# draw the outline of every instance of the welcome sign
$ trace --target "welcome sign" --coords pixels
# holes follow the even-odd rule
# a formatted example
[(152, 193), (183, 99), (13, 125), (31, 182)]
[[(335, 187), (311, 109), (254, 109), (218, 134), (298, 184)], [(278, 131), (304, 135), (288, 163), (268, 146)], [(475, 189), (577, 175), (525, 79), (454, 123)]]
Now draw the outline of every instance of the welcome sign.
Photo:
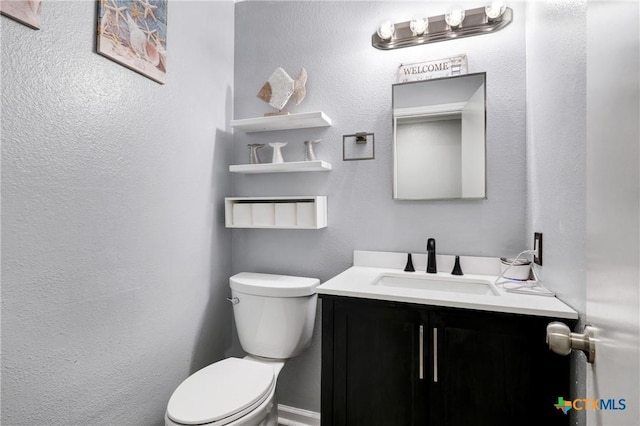
[(454, 57), (410, 64), (401, 64), (398, 73), (398, 82), (405, 82), (425, 80), (460, 75), (467, 73), (467, 57), (465, 53)]

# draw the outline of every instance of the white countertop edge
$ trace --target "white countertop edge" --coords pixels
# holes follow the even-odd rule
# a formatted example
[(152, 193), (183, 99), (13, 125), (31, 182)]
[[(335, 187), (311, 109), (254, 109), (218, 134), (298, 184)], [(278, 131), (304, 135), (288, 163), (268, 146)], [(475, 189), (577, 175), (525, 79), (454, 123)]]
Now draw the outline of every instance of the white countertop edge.
[[(409, 303), (414, 304), (458, 308), (503, 313), (508, 313), (564, 319), (578, 319), (578, 313), (570, 307), (555, 297), (507, 293), (499, 286), (500, 296), (465, 295), (443, 292), (431, 292), (427, 294), (422, 290), (417, 290), (393, 288), (382, 288), (370, 285), (381, 273), (403, 273), (401, 269), (354, 266), (317, 287), (317, 294)], [(467, 278), (487, 280), (494, 283), (496, 276), (479, 274), (464, 274)], [(451, 276), (447, 273), (438, 273), (444, 277)]]
[[(509, 313), (523, 315), (546, 317), (557, 319), (578, 319), (578, 314), (575, 312), (570, 312), (530, 308), (529, 309), (520, 307), (473, 304), (466, 302), (460, 302), (430, 299), (419, 299), (394, 295), (363, 294), (356, 294), (347, 291), (331, 290), (318, 291), (318, 294), (325, 295), (350, 297), (355, 298), (385, 301), (409, 303), (419, 305), (423, 305), (455, 308), (500, 313)], [(542, 296), (530, 296), (533, 297), (544, 297)]]

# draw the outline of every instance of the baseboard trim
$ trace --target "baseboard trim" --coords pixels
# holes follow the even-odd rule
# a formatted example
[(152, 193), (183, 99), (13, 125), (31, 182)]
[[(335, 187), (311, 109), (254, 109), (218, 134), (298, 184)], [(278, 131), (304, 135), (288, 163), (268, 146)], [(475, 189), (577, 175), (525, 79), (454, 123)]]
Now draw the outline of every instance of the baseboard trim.
[(279, 425), (286, 426), (320, 426), (320, 414), (316, 412), (300, 409), (297, 408), (279, 404), (278, 409), (279, 420), (278, 418)]

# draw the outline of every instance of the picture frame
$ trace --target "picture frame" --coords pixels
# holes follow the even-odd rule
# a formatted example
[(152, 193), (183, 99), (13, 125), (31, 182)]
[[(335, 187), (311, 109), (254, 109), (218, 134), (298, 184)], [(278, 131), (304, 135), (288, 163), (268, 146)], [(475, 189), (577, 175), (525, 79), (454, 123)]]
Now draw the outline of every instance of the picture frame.
[(41, 23), (41, 0), (2, 0), (0, 3), (0, 13), (35, 30), (39, 30)]
[(166, 43), (167, 25), (167, 0), (98, 0), (98, 15), (97, 52), (102, 55), (134, 71), (161, 84), (165, 84), (167, 67), (167, 47)]

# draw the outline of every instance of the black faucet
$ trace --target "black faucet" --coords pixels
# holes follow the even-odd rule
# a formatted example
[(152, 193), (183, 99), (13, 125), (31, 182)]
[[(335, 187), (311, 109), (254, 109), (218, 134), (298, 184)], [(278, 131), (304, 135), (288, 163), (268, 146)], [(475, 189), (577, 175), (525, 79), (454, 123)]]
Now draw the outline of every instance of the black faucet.
[(427, 264), (426, 273), (437, 273), (436, 256), (436, 246), (435, 239), (429, 238), (427, 241), (426, 251), (427, 249)]

